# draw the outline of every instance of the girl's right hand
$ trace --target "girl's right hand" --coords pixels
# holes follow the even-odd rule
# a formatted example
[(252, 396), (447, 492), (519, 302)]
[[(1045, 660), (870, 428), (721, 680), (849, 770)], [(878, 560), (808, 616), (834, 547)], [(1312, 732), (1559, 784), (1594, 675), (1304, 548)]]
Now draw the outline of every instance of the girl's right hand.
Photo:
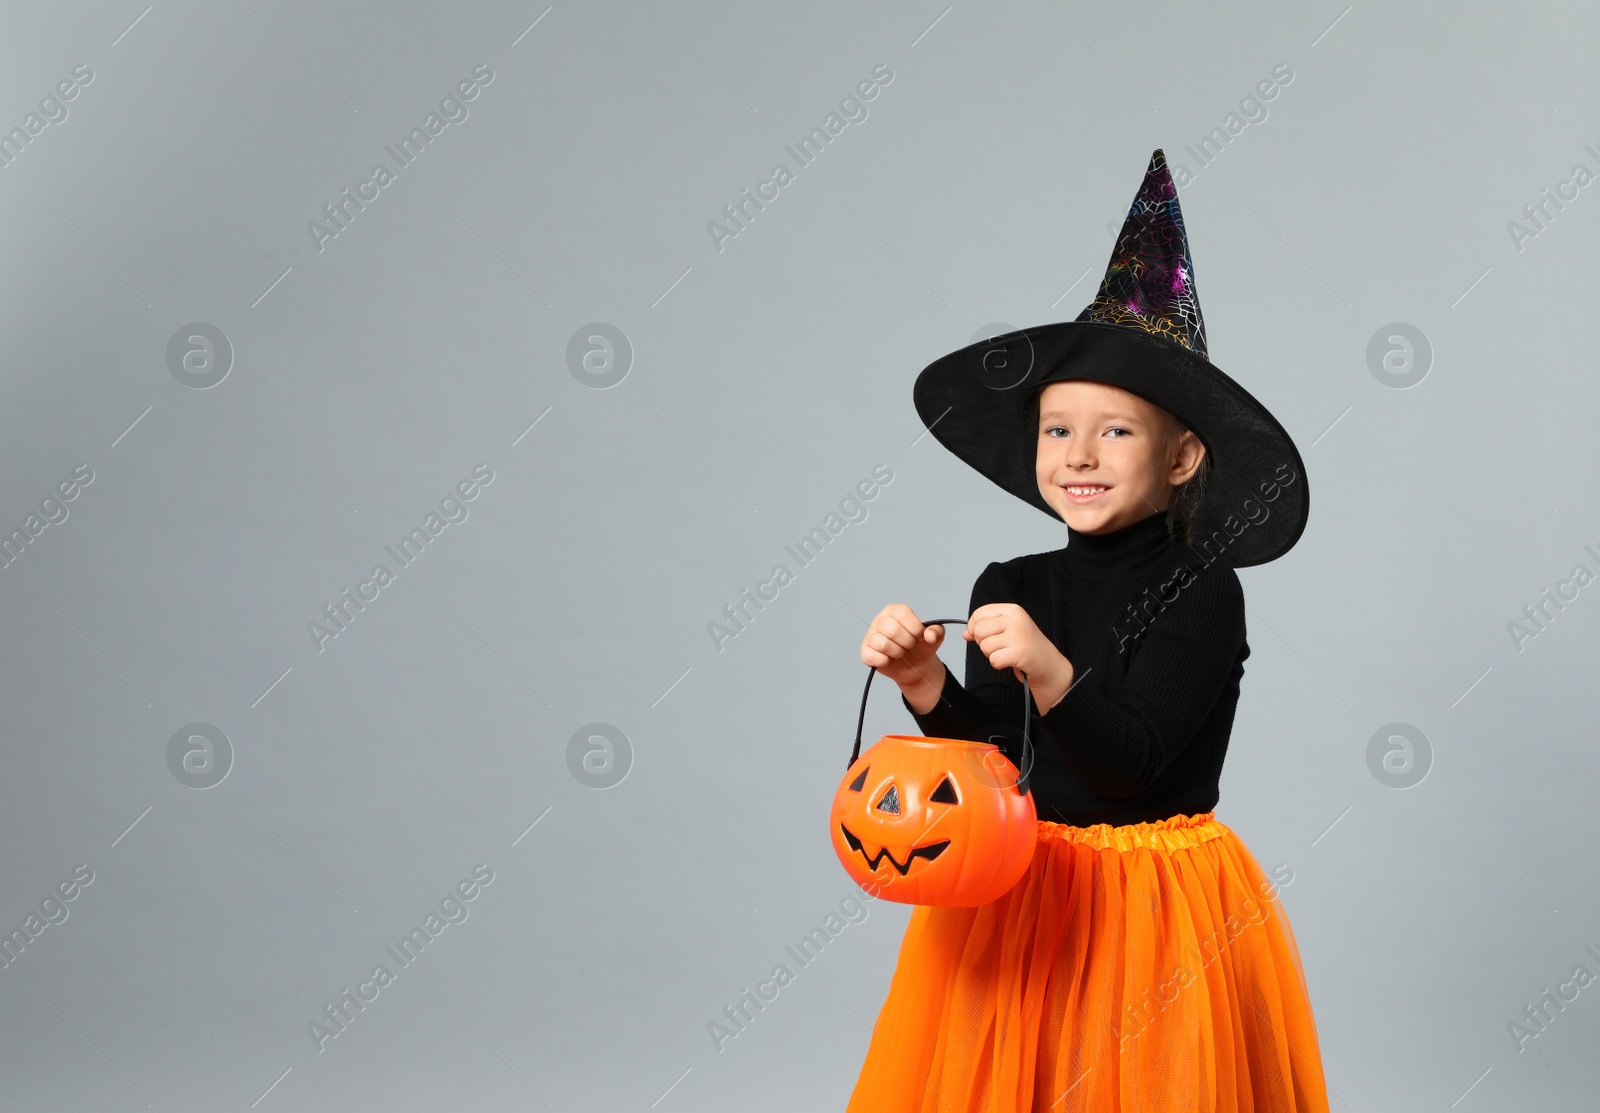
[[(908, 606), (890, 603), (872, 620), (860, 648), (861, 660), (895, 683), (908, 698), (915, 694), (936, 696), (943, 688), (945, 669), (937, 653), (946, 633), (942, 625), (925, 626)], [(934, 700), (911, 701), (932, 704)]]

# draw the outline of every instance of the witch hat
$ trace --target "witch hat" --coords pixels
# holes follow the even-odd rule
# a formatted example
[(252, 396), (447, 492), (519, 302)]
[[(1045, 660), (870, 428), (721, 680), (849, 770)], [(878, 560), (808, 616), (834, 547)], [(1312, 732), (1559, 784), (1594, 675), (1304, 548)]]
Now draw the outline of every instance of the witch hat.
[(982, 340), (939, 358), (922, 371), (914, 386), (918, 415), (940, 443), (1003, 489), (1060, 521), (1039, 490), (1035, 472), (1037, 430), (1030, 426), (1033, 397), (1049, 382), (1085, 379), (1125, 389), (1169, 412), (1202, 439), (1212, 464), (1192, 525), (1193, 545), (1218, 552), (1234, 568), (1266, 563), (1286, 553), (1304, 532), (1309, 506), (1305, 468), (1293, 440), (1267, 408), (1210, 362), (1190, 251), (1176, 191), (1162, 151), (1156, 149), (1124, 223), (1096, 298), (1073, 321), (1045, 324)]

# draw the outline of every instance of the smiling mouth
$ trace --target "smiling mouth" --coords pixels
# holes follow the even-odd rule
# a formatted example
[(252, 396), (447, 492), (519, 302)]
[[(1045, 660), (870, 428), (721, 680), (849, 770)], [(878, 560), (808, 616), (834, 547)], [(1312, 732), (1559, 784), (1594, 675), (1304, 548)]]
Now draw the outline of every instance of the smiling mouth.
[(1087, 502), (1111, 489), (1109, 486), (1096, 484), (1082, 485), (1062, 485), (1061, 489), (1065, 492), (1069, 499), (1075, 502)]
[(860, 839), (841, 822), (840, 827), (847, 843), (853, 851), (860, 853), (871, 871), (875, 873), (883, 859), (887, 858), (902, 878), (906, 875), (913, 862), (919, 858), (930, 860), (936, 859), (951, 843), (948, 839), (912, 849), (903, 865), (892, 856), (887, 847), (881, 847), (876, 855), (868, 856)]

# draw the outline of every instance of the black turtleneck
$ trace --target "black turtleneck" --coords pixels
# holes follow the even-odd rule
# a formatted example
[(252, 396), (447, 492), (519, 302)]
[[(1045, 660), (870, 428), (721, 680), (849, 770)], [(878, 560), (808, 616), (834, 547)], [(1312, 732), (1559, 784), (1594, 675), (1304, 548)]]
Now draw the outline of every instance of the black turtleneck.
[[(1034, 761), (1031, 786), (1040, 819), (1082, 826), (1097, 823), (1125, 824), (1210, 811), (1218, 802), (1219, 782), (1248, 650), (1242, 587), (1233, 568), (1169, 537), (1167, 510), (1108, 534), (1083, 534), (1068, 527), (1069, 544), (1060, 550), (990, 564), (974, 584), (969, 611), (992, 602), (1018, 603), (1074, 666), (1074, 685), (1055, 707), (1033, 719)], [(940, 700), (926, 715), (913, 714), (926, 736), (994, 741), (1020, 765), (1023, 688), (1010, 669), (995, 670), (975, 643), (968, 642), (965, 686), (948, 669)]]

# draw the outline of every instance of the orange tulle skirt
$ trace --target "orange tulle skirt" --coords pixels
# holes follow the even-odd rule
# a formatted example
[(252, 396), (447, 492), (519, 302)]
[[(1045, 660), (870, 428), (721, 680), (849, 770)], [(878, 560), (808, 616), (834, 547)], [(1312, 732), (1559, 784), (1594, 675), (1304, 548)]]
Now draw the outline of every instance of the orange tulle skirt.
[(915, 906), (848, 1110), (852, 1113), (1166, 1113), (1327, 1112), (1328, 1102), (1313, 1017), (1296, 946), (1275, 886), (1236, 834), (1209, 813), (1128, 825), (1077, 827), (1037, 820), (1038, 847), (1027, 875), (1002, 898), (976, 908)]

